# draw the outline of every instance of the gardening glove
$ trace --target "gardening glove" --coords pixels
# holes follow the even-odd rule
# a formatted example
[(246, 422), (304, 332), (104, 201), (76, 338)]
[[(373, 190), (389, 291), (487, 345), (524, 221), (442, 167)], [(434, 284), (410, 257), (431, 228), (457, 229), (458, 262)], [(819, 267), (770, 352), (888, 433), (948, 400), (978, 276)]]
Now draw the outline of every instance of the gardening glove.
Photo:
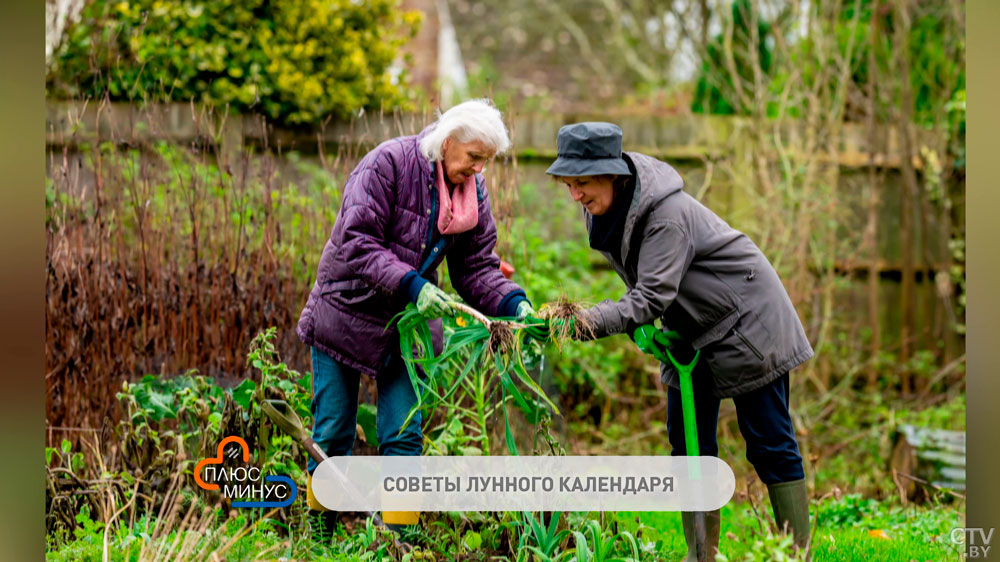
[(548, 342), (551, 338), (549, 323), (547, 320), (540, 319), (532, 314), (529, 314), (521, 321), (527, 326), (524, 328), (526, 336), (540, 342)]
[(658, 334), (654, 337), (665, 347), (671, 347), (678, 343), (684, 342), (684, 340), (677, 331), (665, 331), (667, 332), (658, 331)]
[(672, 355), (683, 364), (687, 364), (694, 357), (694, 349), (675, 331), (663, 332), (651, 324), (645, 324), (637, 327), (633, 335), (633, 339), (640, 350), (660, 359), (665, 350), (669, 349)]
[(427, 282), (420, 291), (417, 300), (416, 305), (420, 313), (427, 318), (439, 318), (446, 315), (453, 316), (454, 312), (450, 305), (452, 301), (450, 297), (443, 291), (434, 284)]
[(646, 354), (653, 355), (654, 351), (653, 344), (655, 340), (656, 334), (660, 332), (653, 324), (644, 324), (636, 328), (632, 338), (636, 344), (639, 350)]
[(567, 319), (556, 318), (548, 321), (550, 338), (552, 334), (566, 334), (576, 340), (578, 335), (577, 333), (575, 317), (572, 316)]
[(535, 314), (535, 311), (530, 303), (526, 300), (522, 300), (518, 305), (516, 311), (516, 318), (520, 321), (525, 320), (529, 315), (532, 316)]

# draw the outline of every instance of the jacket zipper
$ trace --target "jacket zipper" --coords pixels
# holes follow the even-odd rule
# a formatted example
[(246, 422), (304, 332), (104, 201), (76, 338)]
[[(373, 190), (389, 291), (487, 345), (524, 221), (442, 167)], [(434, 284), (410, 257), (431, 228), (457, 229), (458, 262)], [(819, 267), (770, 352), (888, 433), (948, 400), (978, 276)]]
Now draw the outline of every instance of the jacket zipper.
[(734, 329), (733, 331), (736, 336), (756, 355), (759, 360), (763, 361), (764, 357), (760, 351), (738, 330)]
[(430, 187), (430, 206), (429, 225), (427, 237), (417, 265), (417, 274), (423, 276), (430, 265), (431, 261), (429, 261), (433, 253), (433, 237), (438, 211), (437, 206), (436, 187), (431, 182)]

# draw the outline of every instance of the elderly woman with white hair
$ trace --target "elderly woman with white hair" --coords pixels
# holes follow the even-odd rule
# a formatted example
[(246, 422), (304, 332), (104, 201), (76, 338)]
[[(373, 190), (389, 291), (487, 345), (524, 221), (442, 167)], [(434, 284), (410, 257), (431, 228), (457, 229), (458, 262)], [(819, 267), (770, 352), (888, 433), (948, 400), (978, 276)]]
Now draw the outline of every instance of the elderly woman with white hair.
[[(421, 455), (422, 446), (421, 421), (419, 414), (400, 432), (401, 424), (417, 400), (399, 353), (398, 332), (386, 326), (411, 301), (428, 318), (438, 353), (443, 339), (440, 316), (452, 313), (447, 294), (437, 287), (437, 268), (447, 255), (452, 286), (466, 302), (486, 315), (524, 317), (533, 312), (523, 290), (500, 272), (500, 261), (494, 251), (497, 233), (482, 172), (487, 161), (508, 149), (510, 142), (500, 112), (486, 100), (469, 100), (448, 110), (420, 134), (387, 140), (368, 153), (349, 176), (336, 222), (319, 262), (316, 280), (296, 329), (301, 340), (312, 348), (314, 439), (330, 456), (349, 455), (355, 438), (360, 374), (374, 377), (377, 387), (377, 432), (379, 454), (391, 456)], [(315, 498), (310, 485), (307, 496), (313, 519), (322, 521), (321, 529), (327, 537), (334, 517)], [(418, 513), (385, 513), (383, 518), (390, 527), (417, 524)], [(310, 476), (317, 466), (311, 459), (308, 468)]]

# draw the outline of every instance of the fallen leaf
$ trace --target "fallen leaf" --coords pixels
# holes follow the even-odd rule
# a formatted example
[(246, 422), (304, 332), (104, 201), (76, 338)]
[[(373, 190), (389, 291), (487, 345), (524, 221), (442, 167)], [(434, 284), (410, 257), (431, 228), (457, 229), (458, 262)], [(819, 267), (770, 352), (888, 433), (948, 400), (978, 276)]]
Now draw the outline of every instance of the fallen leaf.
[(884, 530), (878, 529), (870, 530), (868, 533), (871, 537), (884, 539), (891, 540), (888, 534)]

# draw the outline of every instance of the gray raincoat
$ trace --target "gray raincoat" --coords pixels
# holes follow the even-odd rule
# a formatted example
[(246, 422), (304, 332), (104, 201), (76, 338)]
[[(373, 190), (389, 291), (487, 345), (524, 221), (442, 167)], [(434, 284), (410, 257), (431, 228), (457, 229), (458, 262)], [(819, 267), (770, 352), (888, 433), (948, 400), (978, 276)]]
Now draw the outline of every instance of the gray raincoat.
[[(664, 329), (676, 331), (702, 353), (695, 376), (710, 372), (716, 397), (732, 397), (766, 385), (813, 356), (813, 351), (794, 307), (775, 270), (754, 243), (684, 191), (682, 179), (671, 165), (642, 154), (626, 152), (636, 171), (636, 186), (625, 224), (620, 261), (610, 253), (602, 252), (628, 287), (625, 295), (617, 301), (605, 300), (583, 313), (597, 337), (622, 333), (631, 334), (636, 327), (660, 318)], [(679, 387), (673, 366), (661, 364), (661, 380), (673, 387)], [(584, 211), (589, 232), (593, 216)]]

